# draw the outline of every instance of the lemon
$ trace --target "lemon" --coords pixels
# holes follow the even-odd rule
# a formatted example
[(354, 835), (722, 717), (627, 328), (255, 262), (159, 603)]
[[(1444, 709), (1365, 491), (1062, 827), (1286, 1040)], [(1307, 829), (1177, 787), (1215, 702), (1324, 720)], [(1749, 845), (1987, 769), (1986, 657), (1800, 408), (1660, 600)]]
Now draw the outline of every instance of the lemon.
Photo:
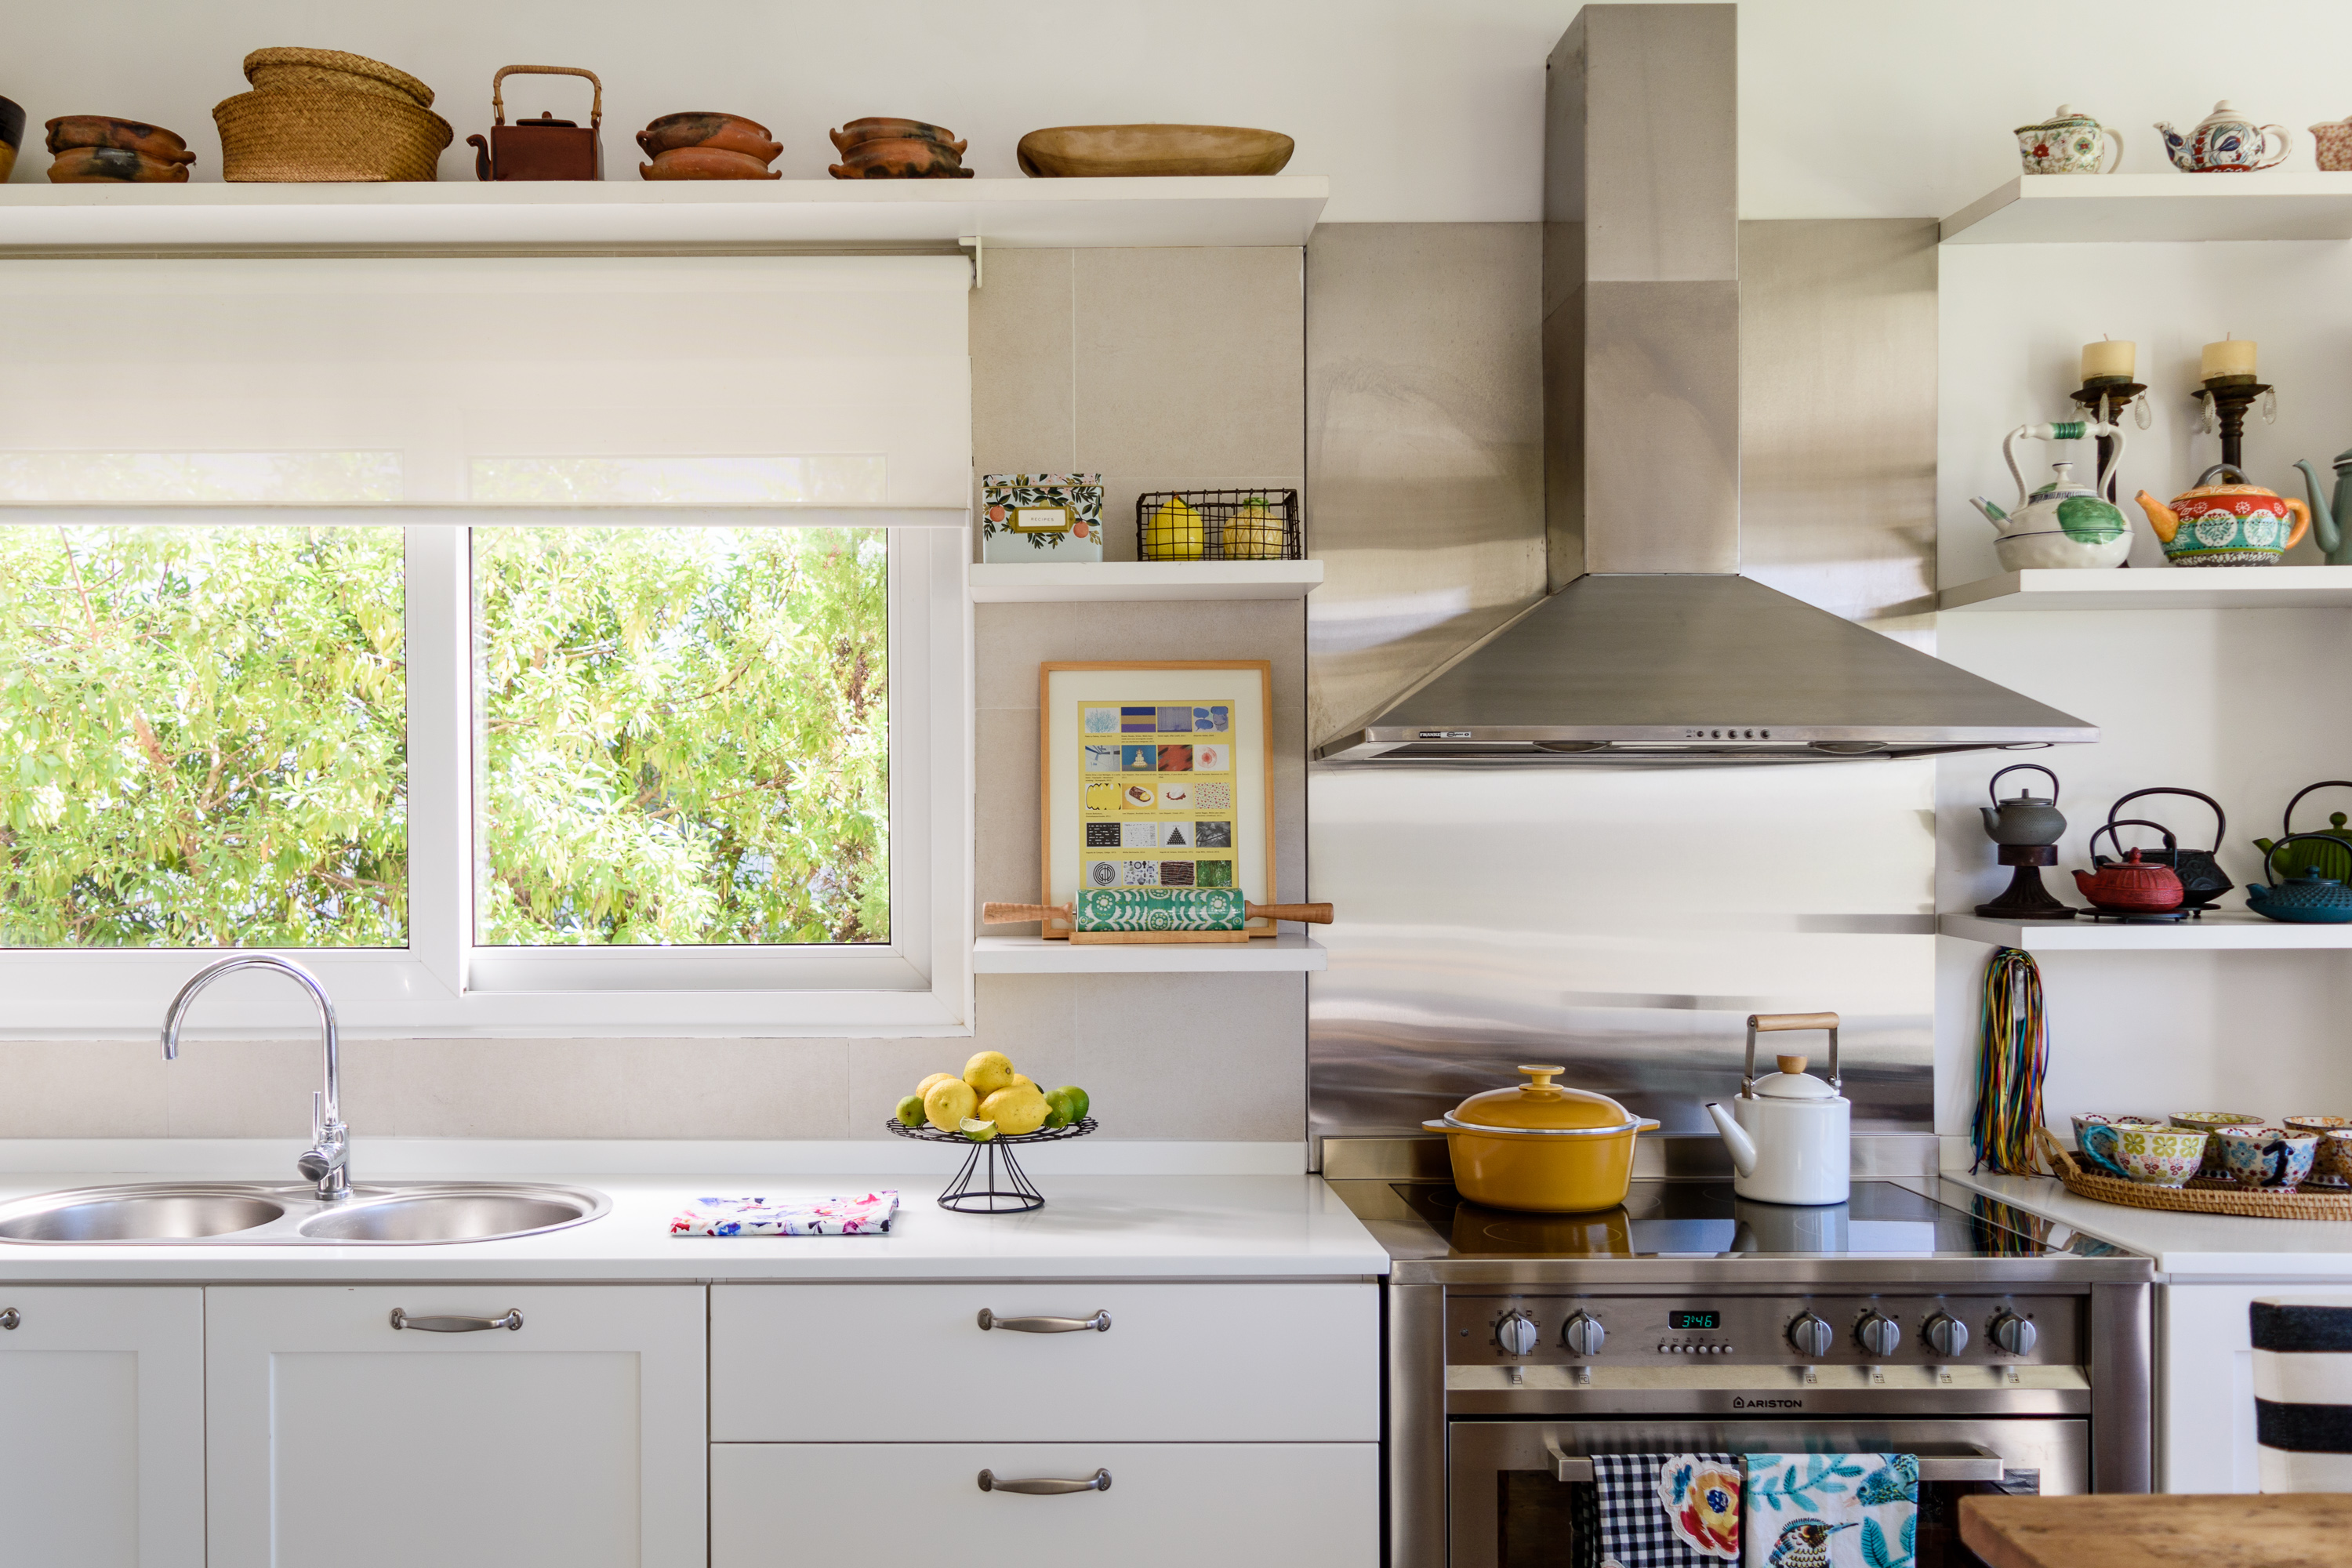
[(979, 1097), (973, 1089), (961, 1079), (950, 1078), (935, 1084), (923, 1099), (924, 1115), (930, 1125), (943, 1131), (955, 1131), (961, 1121), (971, 1115), (978, 1106)]
[(1002, 1052), (983, 1051), (971, 1056), (962, 1072), (962, 1080), (982, 1098), (1009, 1085), (1015, 1076), (1012, 1064)]
[(919, 1094), (905, 1096), (898, 1104), (894, 1114), (899, 1125), (911, 1129), (921, 1125), (926, 1119), (923, 1099)]
[(1173, 497), (1158, 504), (1149, 517), (1146, 532), (1146, 558), (1157, 560), (1200, 560), (1203, 553), (1203, 526), (1200, 512), (1181, 499)]
[(1068, 1097), (1071, 1106), (1071, 1118), (1073, 1121), (1082, 1120), (1090, 1113), (1090, 1099), (1086, 1090), (1075, 1085), (1066, 1085), (1055, 1091)]
[(1045, 1098), (1048, 1108), (1047, 1115), (1044, 1125), (1049, 1129), (1058, 1129), (1071, 1124), (1076, 1118), (1072, 1109), (1073, 1102), (1066, 1090), (1058, 1089), (1046, 1093)]
[(975, 1142), (985, 1142), (992, 1140), (997, 1134), (999, 1130), (994, 1121), (966, 1118), (960, 1122), (959, 1131), (969, 1140)]
[(1045, 1096), (1034, 1084), (1000, 1089), (982, 1101), (978, 1113), (994, 1121), (1003, 1132), (1015, 1136), (1034, 1131), (1045, 1122), (1049, 1110)]
[(948, 1072), (938, 1072), (929, 1075), (920, 1081), (914, 1091), (915, 1095), (919, 1097), (927, 1096), (931, 1088), (942, 1081), (958, 1078), (958, 1074)]
[(1008, 1087), (1030, 1086), (1034, 1088), (1034, 1081), (1025, 1075), (1016, 1072), (1012, 1075)]

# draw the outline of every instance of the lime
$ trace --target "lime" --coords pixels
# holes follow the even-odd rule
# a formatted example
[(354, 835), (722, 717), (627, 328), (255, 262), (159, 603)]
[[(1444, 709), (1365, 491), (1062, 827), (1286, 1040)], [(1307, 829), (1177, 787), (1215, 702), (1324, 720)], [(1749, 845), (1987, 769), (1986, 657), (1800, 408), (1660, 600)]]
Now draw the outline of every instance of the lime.
[(1071, 1105), (1071, 1120), (1075, 1121), (1085, 1118), (1090, 1113), (1090, 1100), (1086, 1090), (1075, 1085), (1065, 1085), (1054, 1092), (1067, 1096)]
[(1046, 1093), (1047, 1114), (1044, 1125), (1048, 1129), (1057, 1129), (1067, 1126), (1076, 1119), (1073, 1108), (1073, 1102), (1066, 1090), (1058, 1089)]
[(967, 1117), (961, 1121), (959, 1131), (970, 1141), (983, 1143), (992, 1140), (997, 1134), (997, 1127), (994, 1121)]
[(895, 1117), (899, 1125), (911, 1129), (920, 1126), (925, 1120), (924, 1102), (921, 1096), (910, 1094), (900, 1100), (896, 1109)]

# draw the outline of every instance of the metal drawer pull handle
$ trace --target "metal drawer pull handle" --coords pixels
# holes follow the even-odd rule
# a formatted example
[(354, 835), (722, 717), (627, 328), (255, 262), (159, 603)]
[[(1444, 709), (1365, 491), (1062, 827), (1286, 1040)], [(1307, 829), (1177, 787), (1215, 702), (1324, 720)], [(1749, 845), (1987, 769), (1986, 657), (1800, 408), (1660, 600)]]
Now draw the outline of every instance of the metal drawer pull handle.
[[(1969, 1444), (1966, 1454), (1918, 1455), (1920, 1482), (1999, 1482), (2003, 1479), (2004, 1461), (1990, 1449)], [(1593, 1462), (1589, 1456), (1566, 1454), (1554, 1445), (1547, 1445), (1555, 1462), (1556, 1479), (1563, 1483), (1594, 1481)]]
[(500, 1328), (517, 1331), (524, 1325), (520, 1309), (510, 1310), (503, 1316), (493, 1318), (443, 1316), (410, 1317), (401, 1308), (394, 1308), (389, 1315), (392, 1329), (446, 1333), (478, 1331)]
[(1108, 1491), (1112, 1477), (1107, 1468), (1098, 1468), (1092, 1477), (1081, 1479), (997, 1479), (990, 1469), (982, 1468), (978, 1475), (978, 1486), (983, 1492), (997, 1491), (1034, 1495), (1060, 1495), (1091, 1491)]
[(1108, 1310), (1098, 1310), (1089, 1318), (1040, 1316), (1006, 1318), (995, 1316), (990, 1309), (981, 1309), (977, 1316), (978, 1327), (984, 1331), (998, 1329), (1030, 1333), (1057, 1333), (1091, 1330), (1107, 1332), (1112, 1324)]
[(22, 1320), (18, 1310), (12, 1307), (0, 1310), (0, 1331), (14, 1331), (19, 1327)]

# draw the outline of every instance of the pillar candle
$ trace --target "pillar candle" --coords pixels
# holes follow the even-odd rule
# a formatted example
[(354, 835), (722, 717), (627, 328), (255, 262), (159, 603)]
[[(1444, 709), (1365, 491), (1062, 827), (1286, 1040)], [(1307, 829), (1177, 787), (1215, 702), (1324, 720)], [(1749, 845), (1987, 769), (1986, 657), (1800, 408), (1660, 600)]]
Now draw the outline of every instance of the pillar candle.
[(2254, 341), (2229, 339), (2204, 345), (2201, 359), (2200, 378), (2208, 380), (2221, 376), (2234, 375), (2253, 376), (2256, 373), (2256, 355), (2258, 345)]
[(2096, 379), (2132, 380), (2136, 371), (2136, 344), (2131, 342), (2103, 341), (2084, 344), (2081, 354), (2081, 378), (2086, 384)]

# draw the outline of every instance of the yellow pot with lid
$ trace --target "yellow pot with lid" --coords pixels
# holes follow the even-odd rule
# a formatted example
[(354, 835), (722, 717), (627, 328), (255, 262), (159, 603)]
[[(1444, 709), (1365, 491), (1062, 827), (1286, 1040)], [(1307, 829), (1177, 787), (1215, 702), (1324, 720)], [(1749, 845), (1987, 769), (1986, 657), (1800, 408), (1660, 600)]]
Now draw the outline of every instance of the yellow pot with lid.
[(1608, 1096), (1555, 1084), (1562, 1066), (1519, 1066), (1530, 1082), (1470, 1096), (1442, 1119), (1423, 1123), (1426, 1130), (1445, 1133), (1456, 1188), (1466, 1200), (1491, 1206), (1546, 1213), (1570, 1213), (1606, 1209), (1623, 1203), (1630, 1184), (1635, 1137), (1660, 1123), (1635, 1116)]

